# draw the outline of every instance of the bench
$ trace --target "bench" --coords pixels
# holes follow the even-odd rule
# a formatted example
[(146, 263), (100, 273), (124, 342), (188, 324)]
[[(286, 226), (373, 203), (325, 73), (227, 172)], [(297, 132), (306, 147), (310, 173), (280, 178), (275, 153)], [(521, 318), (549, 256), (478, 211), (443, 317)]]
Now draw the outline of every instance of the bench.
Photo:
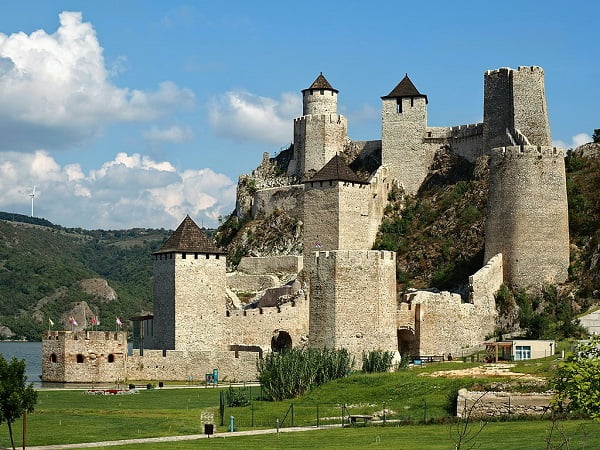
[(420, 360), (424, 363), (442, 362), (446, 361), (444, 355), (433, 355), (431, 356), (420, 356)]
[(349, 424), (352, 425), (356, 425), (357, 421), (358, 420), (362, 420), (364, 425), (366, 425), (369, 421), (373, 419), (372, 415), (353, 414), (348, 416)]

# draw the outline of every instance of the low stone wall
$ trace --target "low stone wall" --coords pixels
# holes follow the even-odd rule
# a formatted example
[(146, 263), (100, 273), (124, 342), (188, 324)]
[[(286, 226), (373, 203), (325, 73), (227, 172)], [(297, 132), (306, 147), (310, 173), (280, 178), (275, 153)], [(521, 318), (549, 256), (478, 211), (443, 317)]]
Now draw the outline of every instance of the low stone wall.
[(303, 267), (303, 260), (302, 256), (296, 256), (289, 255), (285, 256), (257, 257), (242, 257), (242, 258), (238, 267), (238, 271), (250, 274), (263, 274), (286, 273), (299, 273)]
[(541, 393), (486, 392), (470, 391), (466, 389), (462, 389), (458, 391), (457, 408), (457, 417), (463, 417), (478, 418), (493, 417), (509, 415), (541, 415), (548, 411), (551, 399), (555, 395), (549, 392)]

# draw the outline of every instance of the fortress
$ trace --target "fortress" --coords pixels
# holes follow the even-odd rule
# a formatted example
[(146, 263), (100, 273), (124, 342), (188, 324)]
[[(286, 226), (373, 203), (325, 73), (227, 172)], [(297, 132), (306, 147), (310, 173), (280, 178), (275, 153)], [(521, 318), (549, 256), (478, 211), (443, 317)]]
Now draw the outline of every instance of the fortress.
[[(201, 379), (217, 367), (221, 380), (256, 380), (256, 362), (264, 353), (294, 346), (347, 348), (359, 364), (364, 351), (383, 350), (407, 357), (459, 354), (482, 344), (494, 331), (496, 318), (495, 295), (502, 283), (522, 288), (539, 288), (544, 284), (565, 282), (569, 260), (569, 238), (563, 150), (552, 148), (542, 68), (529, 66), (516, 69), (503, 68), (485, 72), (483, 123), (434, 128), (427, 125), (427, 96), (419, 92), (407, 75), (382, 101), (382, 140), (352, 141), (347, 136), (347, 119), (337, 112), (338, 93), (321, 73), (309, 88), (303, 90), (303, 115), (294, 120), (294, 145), (278, 156), (285, 161), (285, 173), (275, 173), (275, 159), (264, 155), (261, 165), (251, 174), (239, 177), (236, 216), (259, 218), (281, 209), (302, 222), (303, 254), (272, 257), (243, 257), (235, 273), (226, 272), (226, 254), (214, 245), (188, 216), (154, 255), (154, 313), (134, 320), (137, 348), (128, 356), (126, 338), (123, 332), (49, 331), (43, 336), (42, 373), (43, 381), (92, 382), (123, 380), (170, 380)], [(391, 190), (395, 187), (414, 196), (427, 176), (437, 151), (444, 148), (470, 161), (487, 160), (490, 172), (484, 266), (469, 278), (469, 299), (453, 293), (424, 290), (396, 293), (396, 253), (372, 250)], [(253, 308), (243, 307), (237, 295), (259, 292)]]

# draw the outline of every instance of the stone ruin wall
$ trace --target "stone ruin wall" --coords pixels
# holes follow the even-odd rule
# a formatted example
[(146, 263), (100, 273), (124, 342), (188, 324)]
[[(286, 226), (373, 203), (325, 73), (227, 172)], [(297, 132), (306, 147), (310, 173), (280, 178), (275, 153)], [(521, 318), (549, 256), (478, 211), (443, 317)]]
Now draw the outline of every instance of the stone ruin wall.
[(555, 394), (549, 392), (539, 393), (490, 392), (485, 392), (469, 391), (466, 389), (460, 389), (458, 393), (457, 404), (457, 417), (463, 418), (468, 417), (474, 419), (512, 415), (518, 416), (543, 415), (549, 410), (551, 400)]
[(293, 184), (295, 185), (268, 188), (257, 190), (254, 194), (251, 209), (251, 216), (253, 219), (260, 218), (267, 216), (278, 210), (285, 211), (287, 215), (298, 220), (302, 220), (304, 205), (304, 185)]
[(513, 146), (493, 149), (490, 158), (490, 183), (486, 223), (485, 256), (486, 260), (497, 253), (503, 253), (505, 283), (520, 288), (541, 288), (544, 283), (555, 284), (562, 283), (567, 279), (569, 262), (569, 240), (568, 217), (564, 155), (561, 149), (539, 146)]
[(361, 363), (362, 353), (374, 350), (397, 351), (397, 339), (395, 323), (396, 300), (395, 283), (396, 264), (394, 252), (358, 250), (348, 251), (313, 252), (310, 270), (311, 299), (310, 303), (309, 346), (313, 348), (346, 348), (354, 357), (358, 367)]
[[(85, 331), (78, 332), (64, 331), (46, 331), (42, 338), (42, 380), (49, 382), (113, 382), (123, 379), (124, 368), (127, 355), (127, 341), (125, 332)], [(52, 356), (55, 355), (55, 363)], [(78, 354), (80, 359), (78, 363)]]
[(495, 329), (496, 312), (494, 295), (502, 284), (502, 255), (496, 255), (481, 269), (469, 278), (471, 303), (464, 303), (460, 295), (447, 292), (417, 291), (405, 294), (396, 314), (397, 328), (413, 330), (419, 347), (417, 353), (421, 355), (446, 355), (450, 353), (456, 356), (466, 348), (470, 348), (483, 342)]

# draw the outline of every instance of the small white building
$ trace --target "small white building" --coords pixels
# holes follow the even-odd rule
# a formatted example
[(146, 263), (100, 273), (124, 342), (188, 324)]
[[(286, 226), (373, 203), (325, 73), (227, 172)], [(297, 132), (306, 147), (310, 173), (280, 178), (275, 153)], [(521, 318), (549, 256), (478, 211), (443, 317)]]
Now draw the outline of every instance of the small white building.
[(512, 347), (511, 352), (512, 360), (522, 360), (542, 358), (553, 355), (556, 349), (556, 344), (554, 340), (512, 340)]

